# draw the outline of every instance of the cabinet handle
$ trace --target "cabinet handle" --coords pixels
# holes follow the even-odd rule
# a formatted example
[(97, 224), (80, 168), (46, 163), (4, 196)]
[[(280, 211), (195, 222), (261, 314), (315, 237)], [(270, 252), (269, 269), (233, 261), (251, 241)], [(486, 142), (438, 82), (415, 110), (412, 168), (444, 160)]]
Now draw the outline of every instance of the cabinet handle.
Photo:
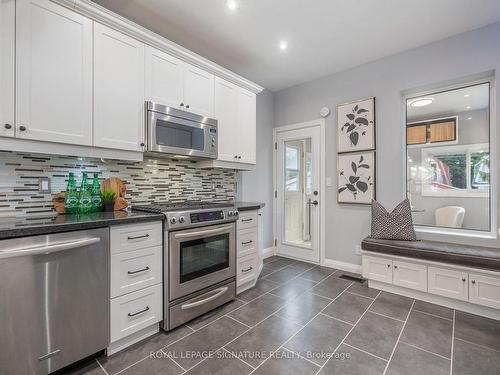
[(5, 124), (4, 127), (5, 129), (10, 130), (12, 127), (12, 125), (10, 124)]
[(241, 242), (242, 245), (247, 245), (253, 242), (254, 241), (250, 240), (246, 242)]
[(128, 236), (127, 239), (129, 240), (133, 240), (142, 238), (146, 238), (149, 237), (149, 234), (144, 234), (146, 235), (142, 235), (133, 237)]
[(150, 310), (149, 306), (146, 306), (146, 308), (142, 310), (135, 313), (128, 313), (128, 315), (129, 317), (133, 317), (148, 311)]
[(145, 268), (134, 271), (129, 271), (126, 273), (130, 274), (130, 275), (139, 273), (147, 271), (150, 269), (149, 266), (146, 266)]
[(254, 268), (251, 266), (247, 269), (242, 270), (243, 273), (245, 273), (250, 271)]
[(240, 221), (245, 222), (250, 222), (254, 220), (251, 218), (249, 219), (243, 219)]
[(462, 278), (462, 281), (465, 282), (466, 282), (466, 278)]
[(26, 131), (26, 127), (22, 125), (20, 127), (19, 125), (19, 130), (22, 131)]
[(475, 280), (471, 280), (471, 283), (474, 284), (477, 282)]

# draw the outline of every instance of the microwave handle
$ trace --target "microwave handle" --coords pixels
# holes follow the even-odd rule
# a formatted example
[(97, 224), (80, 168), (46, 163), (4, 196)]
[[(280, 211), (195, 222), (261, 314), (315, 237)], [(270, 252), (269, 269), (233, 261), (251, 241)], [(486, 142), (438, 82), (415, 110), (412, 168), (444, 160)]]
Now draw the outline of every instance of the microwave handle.
[(225, 232), (229, 230), (234, 226), (230, 225), (226, 225), (216, 229), (212, 229), (193, 231), (182, 233), (176, 233), (174, 236), (179, 239), (184, 238), (201, 236), (217, 234), (223, 232)]

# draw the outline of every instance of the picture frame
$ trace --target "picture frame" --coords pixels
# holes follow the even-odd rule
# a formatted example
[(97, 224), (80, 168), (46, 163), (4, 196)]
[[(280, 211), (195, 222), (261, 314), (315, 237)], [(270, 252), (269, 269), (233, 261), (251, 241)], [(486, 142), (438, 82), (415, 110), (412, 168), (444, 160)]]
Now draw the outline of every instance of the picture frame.
[(376, 151), (364, 151), (358, 152), (339, 154), (337, 157), (337, 203), (362, 204), (368, 205), (371, 204), (372, 199), (376, 199)]
[(354, 152), (371, 150), (375, 150), (376, 146), (376, 124), (375, 101), (375, 97), (359, 100), (337, 105), (337, 151), (339, 154), (349, 152)]

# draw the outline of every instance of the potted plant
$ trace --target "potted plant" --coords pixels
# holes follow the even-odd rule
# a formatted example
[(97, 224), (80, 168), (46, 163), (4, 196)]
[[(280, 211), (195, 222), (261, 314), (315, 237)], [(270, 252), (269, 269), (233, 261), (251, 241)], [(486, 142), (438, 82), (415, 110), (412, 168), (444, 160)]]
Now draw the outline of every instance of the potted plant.
[(103, 201), (103, 207), (105, 212), (109, 212), (114, 211), (115, 196), (116, 196), (115, 192), (111, 190), (105, 189), (101, 192), (102, 203)]

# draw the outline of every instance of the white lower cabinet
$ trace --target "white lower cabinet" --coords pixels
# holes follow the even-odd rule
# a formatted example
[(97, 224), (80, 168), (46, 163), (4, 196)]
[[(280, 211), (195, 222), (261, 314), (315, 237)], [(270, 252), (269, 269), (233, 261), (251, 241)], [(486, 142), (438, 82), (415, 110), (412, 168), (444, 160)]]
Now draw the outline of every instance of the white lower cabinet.
[(237, 232), (236, 236), (237, 248), (237, 275), (236, 280), (238, 294), (254, 286), (257, 280), (262, 263), (262, 250), (260, 249), (259, 216), (258, 210), (252, 211), (245, 211), (240, 213), (237, 223)]
[(412, 289), (423, 291), (427, 292), (427, 266), (425, 265), (412, 263), (395, 260), (393, 262), (393, 284), (396, 285)]
[(378, 257), (373, 257), (363, 256), (362, 260), (362, 264), (363, 276), (368, 279), (388, 283), (392, 283), (392, 260), (386, 258)]
[(468, 300), (468, 274), (462, 271), (444, 268), (433, 267), (429, 266), (428, 269), (428, 285), (429, 293), (466, 301)]
[(162, 297), (163, 289), (161, 283), (157, 285), (118, 297), (111, 300), (111, 342), (114, 342), (150, 326), (162, 320)]
[(500, 309), (500, 277), (495, 277), (483, 275), (473, 273), (469, 273), (469, 300), (470, 302), (494, 308)]
[(258, 276), (259, 262), (259, 255), (256, 253), (245, 256), (238, 260), (237, 271), (237, 285), (243, 285), (247, 283), (255, 281), (256, 277)]
[(158, 324), (163, 318), (163, 284), (162, 280), (163, 272), (163, 239), (162, 222), (155, 222), (141, 223), (111, 226), (110, 231), (111, 274), (110, 281), (110, 308), (111, 342), (107, 352), (112, 354), (134, 343), (148, 335), (158, 330)]

